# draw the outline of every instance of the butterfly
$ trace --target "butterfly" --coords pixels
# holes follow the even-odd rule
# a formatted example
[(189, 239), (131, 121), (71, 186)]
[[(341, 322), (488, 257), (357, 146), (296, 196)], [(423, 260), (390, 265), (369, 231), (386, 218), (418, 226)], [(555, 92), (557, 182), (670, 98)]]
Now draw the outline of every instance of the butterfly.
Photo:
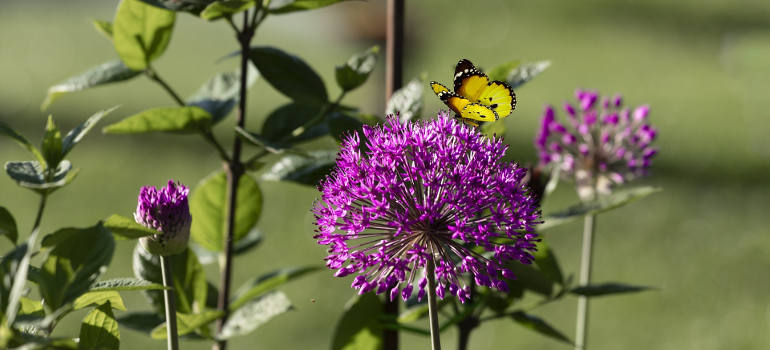
[(447, 87), (434, 81), (430, 81), (431, 88), (440, 99), (465, 122), (475, 126), (479, 125), (474, 121), (495, 121), (510, 115), (516, 104), (516, 96), (511, 86), (504, 82), (498, 81), (490, 81), (488, 77), (478, 69), (467, 59), (461, 59), (456, 66), (454, 80), (454, 92), (450, 91)]

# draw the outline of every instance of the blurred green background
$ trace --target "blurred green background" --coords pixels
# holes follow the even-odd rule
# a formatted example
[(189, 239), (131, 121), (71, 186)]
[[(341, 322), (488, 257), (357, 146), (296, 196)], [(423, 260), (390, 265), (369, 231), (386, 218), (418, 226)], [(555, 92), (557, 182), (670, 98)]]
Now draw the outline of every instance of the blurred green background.
[[(766, 109), (770, 91), (770, 2), (765, 0), (539, 1), (412, 1), (407, 6), (405, 81), (426, 71), (429, 79), (450, 82), (454, 63), (464, 57), (487, 69), (513, 59), (552, 61), (552, 67), (517, 92), (519, 103), (515, 112), (504, 120), (513, 157), (524, 163), (535, 159), (531, 144), (543, 105), (571, 99), (576, 87), (597, 89), (606, 94), (623, 92), (629, 105), (648, 103), (652, 106), (651, 120), (659, 129), (659, 157), (655, 159), (652, 176), (641, 183), (663, 187), (664, 191), (598, 218), (594, 281), (618, 281), (658, 287), (658, 291), (597, 299), (592, 303), (590, 343), (594, 349), (770, 349), (770, 171), (770, 114)], [(92, 29), (91, 19), (111, 19), (118, 1), (43, 1), (1, 0), (0, 15), (0, 118), (38, 143), (47, 114), (38, 110), (48, 87), (97, 64), (117, 57), (110, 44)], [(161, 185), (170, 177), (191, 185), (220, 166), (216, 156), (199, 138), (169, 135), (109, 136), (95, 132), (68, 158), (82, 171), (74, 183), (51, 197), (42, 226), (44, 233), (63, 226), (87, 226), (113, 213), (131, 215), (140, 186)], [(256, 34), (255, 45), (273, 45), (304, 58), (325, 78), (331, 96), (337, 96), (332, 69), (355, 52), (381, 41), (384, 34), (384, 0), (342, 3), (320, 10), (269, 18)], [(236, 259), (234, 286), (257, 274), (292, 265), (321, 265), (325, 249), (314, 242), (310, 207), (317, 190), (288, 183), (263, 183), (265, 204), (260, 225), (266, 242), (250, 255)], [(335, 278), (325, 270), (284, 287), (297, 310), (278, 317), (250, 335), (233, 341), (233, 348), (284, 349), (328, 349), (336, 321), (351, 294), (350, 278)], [(155, 64), (158, 71), (184, 96), (192, 93), (213, 74), (235, 68), (236, 60), (216, 61), (237, 48), (228, 26), (180, 14), (167, 53)], [(175, 105), (159, 87), (142, 77), (125, 83), (64, 96), (50, 108), (61, 128), (67, 130), (98, 110), (121, 104), (102, 126), (149, 107)], [(569, 349), (567, 345), (537, 335), (507, 320), (495, 321), (472, 333), (471, 349)], [(21, 231), (29, 231), (37, 198), (2, 175), (0, 179), (0, 204), (16, 215)], [(575, 223), (545, 232), (568, 274), (577, 272), (581, 223)], [(288, 101), (261, 80), (249, 92), (247, 128), (258, 131), (267, 112)], [(344, 100), (370, 113), (383, 114), (384, 69), (381, 65), (367, 83)], [(571, 299), (533, 311), (572, 337), (576, 298)], [(121, 241), (106, 277), (131, 276), (131, 243)], [(123, 348), (163, 349), (166, 344), (122, 328)], [(545, 204), (545, 213), (565, 207), (577, 199), (569, 185), (564, 183)], [(7, 139), (1, 138), (1, 161), (30, 159), (29, 155)], [(82, 314), (73, 314), (57, 330), (57, 334), (76, 334)], [(403, 349), (428, 348), (428, 338), (404, 334)], [(124, 293), (129, 310), (149, 309), (140, 293)], [(426, 90), (424, 115), (431, 116), (443, 105)], [(446, 349), (454, 349), (456, 334), (453, 329), (442, 335)], [(221, 137), (227, 139), (233, 120), (217, 127)], [(184, 349), (205, 349), (204, 343), (185, 343)], [(210, 280), (215, 281), (215, 267), (208, 266)], [(334, 147), (330, 139), (314, 145)], [(0, 239), (1, 251), (10, 243)]]

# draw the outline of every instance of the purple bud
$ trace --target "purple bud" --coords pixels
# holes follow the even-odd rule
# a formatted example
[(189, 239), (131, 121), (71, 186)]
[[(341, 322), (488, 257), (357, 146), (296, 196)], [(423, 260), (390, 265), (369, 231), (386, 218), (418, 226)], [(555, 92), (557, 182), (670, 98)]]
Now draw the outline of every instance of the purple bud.
[(633, 117), (635, 121), (639, 121), (643, 120), (647, 117), (649, 113), (649, 109), (650, 109), (648, 105), (643, 105), (638, 107), (634, 110)]

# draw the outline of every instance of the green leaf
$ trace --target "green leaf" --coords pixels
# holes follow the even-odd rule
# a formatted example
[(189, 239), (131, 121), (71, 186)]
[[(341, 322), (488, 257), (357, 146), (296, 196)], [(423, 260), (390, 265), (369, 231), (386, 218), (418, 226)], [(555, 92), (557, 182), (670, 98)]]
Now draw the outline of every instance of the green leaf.
[[(428, 306), (427, 302), (409, 307), (403, 312), (398, 316), (397, 321), (399, 324), (406, 323), (411, 323), (424, 318), (428, 316)], [(444, 298), (437, 301), (437, 308), (439, 312), (443, 307), (451, 302), (455, 302), (450, 298)]]
[[(227, 216), (227, 182), (226, 175), (220, 170), (202, 180), (194, 189), (190, 197), (190, 205), (191, 215), (195, 218), (192, 223), (191, 232), (193, 240), (208, 250), (219, 252), (223, 251), (224, 233)], [(236, 200), (237, 204), (235, 218), (234, 242), (237, 242), (248, 234), (258, 221), (262, 207), (262, 194), (258, 184), (249, 174), (243, 174), (239, 181)]]
[(399, 114), (399, 120), (404, 121), (408, 121), (419, 117), (421, 113), (423, 105), (422, 98), (424, 82), (420, 79), (416, 78), (410, 81), (407, 85), (395, 91), (388, 102), (386, 109), (386, 115), (392, 115)]
[(104, 133), (123, 134), (157, 132), (192, 133), (200, 132), (209, 128), (212, 123), (212, 116), (205, 110), (196, 106), (187, 106), (185, 107), (162, 107), (149, 109), (128, 117), (103, 129)]
[(500, 138), (505, 136), (506, 127), (504, 121), (499, 120), (492, 122), (486, 122), (481, 125), (480, 128), (481, 133), (490, 138), (495, 137)]
[(51, 104), (57, 100), (62, 96), (72, 92), (82, 91), (88, 89), (105, 85), (130, 80), (138, 75), (142, 72), (128, 68), (121, 60), (112, 60), (87, 70), (49, 88), (45, 99), (41, 105), (41, 110), (45, 110), (49, 108)]
[(585, 296), (592, 297), (609, 295), (627, 293), (634, 293), (653, 289), (652, 287), (642, 286), (636, 286), (613, 282), (608, 283), (580, 286), (574, 288), (570, 290), (570, 293)]
[(77, 298), (73, 303), (73, 309), (76, 310), (84, 308), (89, 306), (96, 305), (98, 306), (103, 304), (108, 303), (115, 309), (125, 311), (126, 308), (119, 293), (115, 291), (90, 291)]
[(41, 152), (34, 146), (24, 137), (13, 129), (7, 124), (0, 120), (0, 135), (4, 135), (12, 139), (18, 144), (32, 153), (40, 164), (45, 164), (45, 160), (43, 157)]
[(85, 317), (81, 326), (80, 335), (79, 349), (119, 349), (120, 341), (120, 337), (117, 320), (115, 320), (110, 302), (106, 302), (93, 310)]
[(506, 280), (511, 289), (520, 288), (529, 290), (545, 296), (550, 296), (553, 291), (553, 281), (547, 276), (539, 270), (530, 265), (521, 264), (521, 263), (517, 261), (509, 262), (504, 266), (509, 268), (514, 274), (516, 278), (513, 280)]
[(366, 293), (355, 297), (349, 301), (341, 318), (337, 324), (332, 342), (332, 350), (379, 350), (382, 346), (382, 327), (379, 319), (383, 312), (382, 301), (373, 293)]
[(115, 214), (113, 214), (104, 221), (104, 226), (113, 233), (121, 237), (131, 239), (135, 239), (156, 234), (160, 234), (160, 232), (151, 229), (137, 223), (132, 219)]
[(651, 194), (661, 191), (661, 188), (649, 187), (638, 187), (636, 188), (624, 189), (616, 191), (611, 194), (606, 196), (602, 196), (595, 201), (585, 202), (573, 206), (561, 212), (543, 216), (544, 223), (536, 227), (540, 230), (543, 230), (570, 222), (588, 215), (593, 215), (597, 214), (621, 207), (632, 202), (643, 198)]
[[(169, 256), (174, 285), (175, 301), (178, 313), (190, 313), (202, 311), (205, 307), (207, 292), (206, 278), (203, 268), (194, 252), (188, 248), (182, 253)], [(137, 243), (133, 257), (133, 269), (136, 277), (156, 284), (162, 284), (162, 277), (159, 257), (149, 253)], [(158, 290), (146, 290), (142, 292), (147, 296), (158, 315), (164, 315), (165, 310), (162, 292)]]
[(265, 120), (262, 126), (261, 135), (269, 141), (280, 143), (286, 142), (295, 143), (306, 141), (326, 135), (329, 131), (327, 123), (319, 123), (311, 127), (301, 134), (297, 136), (292, 136), (292, 131), (304, 125), (312, 120), (322, 112), (323, 106), (319, 106), (309, 105), (293, 102), (284, 105), (271, 112)]
[(560, 285), (564, 285), (564, 278), (561, 269), (554, 253), (547, 244), (546, 241), (542, 240), (537, 245), (537, 251), (533, 253), (535, 259), (535, 263), (541, 272), (552, 281)]
[(235, 129), (236, 133), (244, 140), (253, 145), (263, 148), (264, 150), (274, 154), (280, 154), (287, 150), (290, 145), (286, 145), (272, 142), (263, 136), (255, 133), (250, 132), (236, 125)]
[(125, 313), (116, 319), (121, 326), (144, 333), (148, 334), (154, 329), (164, 322), (155, 312), (132, 312), (130, 313)]
[(314, 151), (308, 152), (308, 156), (302, 156), (290, 154), (286, 155), (280, 159), (269, 169), (264, 172), (262, 176), (262, 180), (273, 181), (289, 181), (305, 185), (315, 186), (328, 174), (334, 166), (336, 158), (336, 150), (325, 150), (321, 151)]
[(274, 14), (284, 14), (299, 11), (311, 10), (331, 5), (346, 0), (275, 0), (270, 3), (269, 9), (269, 13)]
[(219, 0), (211, 3), (200, 13), (200, 17), (210, 21), (220, 19), (224, 17), (230, 17), (234, 14), (245, 11), (255, 5), (255, 0)]
[(283, 292), (277, 291), (273, 291), (243, 305), (233, 312), (228, 318), (222, 330), (218, 335), (218, 339), (227, 339), (248, 334), (260, 326), (276, 316), (286, 312), (292, 309), (292, 304)]
[(516, 322), (524, 327), (546, 336), (568, 344), (572, 344), (572, 342), (569, 338), (540, 318), (522, 311), (519, 311), (512, 313), (511, 318)]
[(375, 67), (379, 50), (379, 46), (375, 46), (365, 51), (354, 55), (346, 62), (346, 63), (335, 68), (335, 77), (338, 84), (344, 91), (350, 91), (362, 85), (367, 79)]
[(5, 168), (6, 172), (19, 186), (31, 189), (39, 193), (50, 193), (70, 183), (76, 177), (78, 170), (71, 171), (72, 169), (71, 163), (67, 160), (61, 161), (56, 169), (50, 177), (46, 176), (44, 171), (39, 162), (35, 161), (9, 162), (5, 163)]
[(261, 296), (277, 287), (311, 272), (319, 270), (319, 267), (311, 266), (306, 267), (300, 267), (286, 268), (275, 271), (268, 274), (251, 279), (242, 285), (235, 294), (235, 300), (230, 303), (230, 310), (236, 310), (251, 300)]
[(365, 124), (357, 119), (340, 112), (334, 112), (328, 117), (328, 122), (330, 133), (338, 142), (342, 141), (345, 135), (357, 132), (362, 145), (366, 143), (362, 129)]
[[(213, 77), (196, 91), (187, 101), (187, 106), (197, 106), (209, 112), (212, 116), (214, 125), (224, 119), (238, 103), (240, 99), (240, 80), (241, 78), (240, 69), (233, 72), (219, 73)], [(250, 87), (257, 80), (259, 73), (250, 63), (247, 67), (247, 87)]]
[(245, 236), (240, 240), (234, 244), (233, 249), (233, 254), (240, 255), (245, 253), (258, 246), (262, 242), (263, 238), (262, 232), (258, 229), (254, 228)]
[(111, 260), (115, 247), (114, 239), (108, 230), (104, 228), (101, 222), (94, 226), (86, 228), (63, 228), (47, 236), (43, 241), (43, 247), (52, 247), (48, 254), (39, 271), (39, 279), (38, 283), (41, 295), (50, 309), (55, 310), (61, 306), (74, 300), (89, 290), (101, 274), (105, 271)]
[(214, 0), (139, 0), (144, 3), (163, 9), (174, 11), (181, 11), (191, 13), (197, 16), (207, 5)]
[(43, 137), (41, 150), (48, 166), (49, 167), (53, 167), (57, 166), (62, 158), (62, 137), (60, 131), (54, 122), (52, 116), (49, 116), (47, 120), (45, 132)]
[(113, 26), (112, 22), (108, 21), (100, 20), (93, 20), (92, 22), (95, 30), (101, 34), (106, 38), (111, 41), (112, 41), (113, 33)]
[(39, 230), (34, 230), (29, 237), (26, 242), (18, 246), (3, 256), (0, 262), (0, 307), (5, 307), (3, 316), (5, 324), (13, 324), (15, 320), (17, 311), (20, 305), (20, 300), (24, 291), (30, 269), (30, 261), (32, 254), (32, 250), (28, 247), (35, 247)]
[[(181, 336), (182, 335), (188, 334), (193, 332), (200, 328), (208, 325), (220, 318), (224, 314), (220, 311), (209, 310), (199, 314), (191, 314), (177, 313), (177, 334)], [(166, 326), (165, 322), (152, 330), (151, 335), (152, 339), (166, 339), (167, 335)]]
[(514, 89), (516, 89), (532, 79), (541, 73), (551, 65), (550, 61), (537, 61), (539, 62), (534, 62), (522, 64), (509, 71), (504, 80)]
[(0, 206), (0, 236), (4, 236), (12, 242), (15, 246), (18, 239), (18, 233), (17, 226), (15, 220), (10, 212), (4, 207)]
[(91, 288), (90, 292), (109, 291), (127, 291), (150, 290), (160, 290), (167, 289), (162, 284), (154, 283), (146, 280), (135, 278), (118, 278), (96, 282)]
[(497, 67), (487, 72), (487, 74), (491, 80), (505, 81), (510, 73), (515, 69), (521, 64), (520, 60), (512, 60)]
[(264, 78), (277, 90), (286, 96), (297, 102), (313, 105), (320, 105), (328, 102), (328, 95), (324, 84), (320, 76), (306, 63), (298, 57), (273, 47), (251, 47), (249, 54), (250, 58)]
[(102, 118), (118, 108), (118, 105), (109, 109), (99, 111), (92, 115), (84, 122), (80, 124), (67, 133), (62, 142), (62, 157), (66, 156), (88, 133)]
[(114, 21), (113, 34), (113, 40), (115, 48), (124, 63), (131, 69), (140, 71), (146, 69), (150, 62), (162, 55), (169, 43), (175, 20), (175, 13), (170, 11), (151, 6), (136, 0), (122, 0), (118, 6)]
[(35, 300), (25, 297), (21, 297), (19, 300), (19, 315), (27, 315), (31, 316), (44, 317), (45, 313), (43, 309), (43, 300), (39, 301)]

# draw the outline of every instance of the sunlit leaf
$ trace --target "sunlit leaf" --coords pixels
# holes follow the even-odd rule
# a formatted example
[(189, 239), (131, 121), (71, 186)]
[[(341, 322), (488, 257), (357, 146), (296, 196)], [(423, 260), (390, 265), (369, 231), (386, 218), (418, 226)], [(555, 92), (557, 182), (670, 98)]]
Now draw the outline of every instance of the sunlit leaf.
[(212, 116), (205, 110), (196, 106), (187, 106), (185, 107), (166, 107), (154, 108), (146, 110), (125, 118), (119, 122), (109, 125), (102, 130), (106, 133), (117, 134), (124, 134), (156, 132), (193, 133), (200, 132), (209, 128), (212, 123)]
[(120, 341), (120, 336), (117, 322), (113, 316), (111, 303), (107, 302), (93, 310), (85, 317), (81, 326), (80, 334), (79, 349), (104, 349), (106, 350), (119, 349)]
[(115, 309), (125, 311), (126, 308), (119, 293), (115, 291), (90, 291), (77, 298), (73, 303), (73, 309), (76, 310), (94, 305), (98, 306), (108, 302)]
[(255, 0), (219, 0), (211, 3), (200, 13), (200, 17), (206, 20), (216, 20), (225, 17), (230, 17), (234, 14), (245, 11), (255, 5)]
[(91, 292), (108, 291), (127, 291), (150, 290), (161, 290), (166, 288), (162, 284), (154, 283), (146, 280), (135, 278), (117, 278), (96, 282), (90, 289)]
[(327, 151), (314, 151), (308, 152), (308, 156), (302, 156), (290, 154), (284, 156), (263, 173), (262, 179), (270, 181), (289, 181), (312, 186), (316, 186), (331, 170), (335, 164), (336, 154), (336, 150), (329, 150)]
[(272, 14), (282, 14), (300, 11), (311, 10), (331, 5), (340, 2), (347, 0), (274, 0), (270, 3), (269, 12)]
[(410, 81), (407, 85), (395, 91), (391, 97), (387, 104), (386, 111), (387, 115), (398, 113), (400, 121), (408, 121), (420, 116), (423, 105), (422, 98), (424, 82), (420, 79), (416, 78)]
[(124, 238), (135, 239), (152, 235), (159, 234), (159, 232), (146, 227), (135, 222), (133, 219), (114, 214), (105, 219), (104, 226), (111, 231), (111, 232)]
[(139, 71), (146, 69), (150, 62), (162, 55), (169, 43), (176, 16), (174, 12), (149, 5), (137, 0), (122, 0), (118, 6), (113, 25), (113, 41), (115, 48), (122, 60), (129, 68)]
[(550, 66), (550, 61), (537, 61), (539, 62), (526, 63), (519, 65), (515, 68), (509, 71), (504, 80), (515, 90), (541, 73)]
[(19, 186), (31, 189), (39, 193), (49, 193), (70, 183), (76, 177), (78, 170), (73, 170), (71, 163), (67, 160), (63, 160), (59, 164), (55, 171), (48, 181), (44, 170), (37, 161), (7, 162), (5, 165), (6, 172)]
[(375, 67), (379, 50), (379, 46), (375, 46), (365, 51), (354, 55), (346, 62), (346, 63), (335, 68), (335, 77), (338, 84), (343, 90), (348, 91), (352, 90), (362, 85), (367, 79)]
[(382, 303), (378, 297), (372, 293), (366, 293), (354, 297), (349, 301), (341, 318), (338, 322), (333, 336), (331, 350), (379, 350), (382, 346), (382, 327), (379, 319), (383, 312), (383, 308)]
[(22, 147), (26, 149), (31, 152), (39, 163), (45, 164), (45, 160), (42, 155), (42, 153), (23, 136), (17, 132), (7, 124), (0, 120), (0, 135), (4, 135), (10, 138)]
[(45, 99), (41, 105), (41, 110), (45, 110), (49, 108), (51, 104), (65, 94), (84, 90), (105, 85), (129, 80), (142, 73), (139, 71), (128, 68), (121, 60), (112, 60), (87, 70), (64, 81), (49, 88)]
[(248, 302), (236, 309), (228, 318), (222, 330), (217, 337), (220, 339), (229, 339), (233, 337), (245, 335), (250, 333), (263, 324), (275, 317), (292, 309), (292, 304), (283, 292), (278, 291), (274, 291)]
[[(185, 335), (193, 332), (200, 328), (210, 324), (222, 317), (223, 313), (220, 311), (211, 310), (196, 314), (191, 314), (177, 313), (177, 330), (179, 335)], [(154, 339), (166, 339), (167, 335), (166, 324), (165, 322), (157, 327), (151, 332), (151, 337)]]

